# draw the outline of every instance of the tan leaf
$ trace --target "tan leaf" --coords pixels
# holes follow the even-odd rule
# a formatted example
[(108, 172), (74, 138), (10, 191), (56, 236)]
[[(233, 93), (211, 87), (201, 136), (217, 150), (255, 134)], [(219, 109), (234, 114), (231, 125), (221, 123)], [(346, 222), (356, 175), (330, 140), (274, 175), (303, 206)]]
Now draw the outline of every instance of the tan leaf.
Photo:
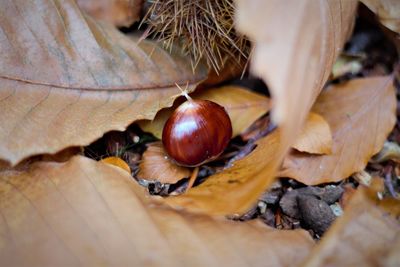
[[(315, 154), (327, 154), (331, 153), (332, 141), (332, 136), (329, 124), (325, 120), (323, 117), (315, 113), (311, 112), (308, 117), (299, 136), (297, 136), (296, 141), (292, 147), (304, 152)], [(270, 125), (270, 117), (263, 117), (248, 128), (241, 136), (244, 141), (247, 141), (261, 135), (264, 130)]]
[(315, 154), (330, 154), (332, 147), (332, 134), (329, 125), (323, 117), (315, 113), (311, 112), (300, 134), (297, 138), (293, 148), (299, 151), (304, 152)]
[(397, 0), (361, 0), (365, 5), (377, 15), (381, 23), (393, 31), (400, 33), (400, 2)]
[(187, 194), (166, 199), (169, 204), (185, 207), (186, 209), (218, 214), (243, 213), (256, 201), (259, 196), (273, 181), (279, 166), (289, 148), (293, 144), (302, 124), (305, 119), (314, 100), (329, 76), (332, 66), (352, 28), (355, 16), (357, 1), (353, 0), (307, 1), (287, 1), (237, 0), (237, 23), (242, 32), (255, 41), (255, 45), (252, 61), (252, 70), (268, 83), (274, 97), (275, 117), (278, 122), (282, 122), (280, 131), (271, 134), (259, 141), (254, 151), (247, 157), (235, 163), (233, 167), (211, 177), (204, 183), (190, 190)]
[(357, 5), (357, 1), (348, 0), (310, 1), (292, 1), (272, 0), (268, 1), (256, 0), (236, 0), (237, 6), (237, 15), (236, 19), (238, 29), (255, 41), (255, 45), (252, 56), (251, 68), (253, 72), (263, 78), (270, 88), (274, 101), (273, 117), (276, 122), (287, 124), (294, 129), (298, 128), (305, 119), (311, 106), (328, 78), (334, 63), (352, 29)]
[(221, 172), (208, 177), (206, 181), (191, 189), (185, 195), (174, 196), (163, 199), (166, 203), (175, 207), (181, 207), (194, 212), (204, 212), (210, 214), (240, 214), (246, 212), (258, 197), (274, 180), (275, 171), (278, 167), (280, 163), (280, 159), (275, 156), (280, 147), (280, 140), (279, 142), (280, 132), (277, 130), (256, 142), (257, 146), (249, 155), (242, 159), (235, 162), (232, 167)]
[(166, 153), (161, 142), (157, 142), (148, 145), (147, 149), (144, 153), (140, 164), (139, 165), (139, 171), (137, 177), (142, 179), (149, 180), (156, 180), (163, 183), (168, 183), (173, 184), (184, 178), (188, 178), (191, 172), (189, 168), (181, 167), (172, 162), (168, 157), (169, 157)]
[(40, 163), (33, 166), (26, 172), (9, 172), (0, 174), (0, 211), (0, 265), (6, 266), (192, 266), (293, 266), (307, 255), (313, 244), (307, 232), (302, 230), (290, 231), (280, 231), (269, 228), (257, 221), (244, 223), (174, 211), (156, 203), (144, 194), (144, 190), (123, 170), (82, 157), (75, 157), (66, 163)]
[(239, 63), (236, 58), (230, 57), (228, 62), (227, 62), (223, 65), (221, 70), (217, 73), (212, 67), (210, 70), (207, 79), (200, 84), (198, 88), (208, 88), (217, 86), (219, 84), (223, 83), (223, 82), (231, 80), (241, 76), (243, 74), (244, 70), (247, 66), (247, 62), (243, 61)]
[(77, 0), (77, 4), (78, 4), (80, 8), (96, 19), (103, 20), (108, 22), (116, 26), (121, 26), (128, 27), (134, 23), (134, 22), (139, 21), (142, 8), (143, 0)]
[(120, 168), (124, 170), (130, 174), (131, 172), (131, 170), (128, 164), (122, 159), (121, 158), (112, 156), (113, 157), (107, 157), (99, 161), (109, 164)]
[(341, 85), (332, 86), (321, 94), (312, 110), (323, 116), (331, 127), (333, 138), (332, 155), (312, 155), (296, 152), (291, 153), (285, 160), (280, 176), (290, 177), (309, 185), (338, 181), (364, 169), (369, 159), (381, 149), (396, 120), (396, 97), (392, 77), (378, 77), (372, 78), (356, 79)]
[[(246, 129), (257, 119), (268, 111), (270, 107), (270, 102), (268, 98), (262, 95), (237, 86), (224, 86), (222, 87), (202, 90), (191, 95), (192, 98), (197, 99), (209, 100), (217, 103), (225, 108), (231, 120), (233, 129), (233, 136), (236, 136)], [(143, 130), (151, 133), (160, 139), (161, 139), (164, 125), (177, 105), (173, 108), (165, 109), (157, 113), (156, 118), (152, 121), (140, 121), (139, 124)]]
[(86, 145), (110, 130), (124, 130), (126, 126), (138, 119), (152, 119), (159, 109), (172, 105), (174, 95), (178, 92), (174, 83), (185, 84), (189, 81), (189, 92), (206, 76), (208, 70), (201, 68), (193, 75), (190, 63), (182, 56), (172, 55), (150, 42), (144, 41), (139, 44), (120, 33), (113, 27), (100, 24), (89, 17), (83, 16), (74, 1), (46, 0), (24, 1), (0, 0), (0, 41), (0, 103), (0, 158), (15, 164), (24, 158), (35, 154), (54, 153), (66, 147)]
[(400, 258), (398, 253), (400, 248), (400, 222), (388, 214), (389, 209), (400, 206), (400, 201), (393, 202), (391, 206), (382, 207), (376, 205), (377, 201), (369, 196), (362, 190), (359, 189), (350, 201), (343, 216), (336, 220), (336, 221), (324, 236), (319, 244), (315, 247), (302, 266), (312, 267), (315, 266), (367, 266), (399, 266), (400, 262)]

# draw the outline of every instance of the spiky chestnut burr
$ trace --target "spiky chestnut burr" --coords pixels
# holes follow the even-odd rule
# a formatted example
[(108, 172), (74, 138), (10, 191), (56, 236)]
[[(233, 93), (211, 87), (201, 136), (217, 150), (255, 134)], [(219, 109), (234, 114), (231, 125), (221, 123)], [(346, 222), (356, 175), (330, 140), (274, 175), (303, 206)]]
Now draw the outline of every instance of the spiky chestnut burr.
[(237, 33), (234, 28), (234, 17), (235, 7), (232, 0), (147, 0), (151, 4), (149, 8), (144, 20), (149, 26), (147, 33), (156, 37), (168, 49), (172, 48), (173, 43), (177, 41), (181, 43), (184, 52), (191, 56), (193, 69), (195, 68), (201, 59), (205, 59), (209, 66), (217, 73), (222, 69), (227, 61), (232, 62), (236, 62), (243, 67), (245, 61), (246, 62), (250, 52), (250, 43), (247, 38)]

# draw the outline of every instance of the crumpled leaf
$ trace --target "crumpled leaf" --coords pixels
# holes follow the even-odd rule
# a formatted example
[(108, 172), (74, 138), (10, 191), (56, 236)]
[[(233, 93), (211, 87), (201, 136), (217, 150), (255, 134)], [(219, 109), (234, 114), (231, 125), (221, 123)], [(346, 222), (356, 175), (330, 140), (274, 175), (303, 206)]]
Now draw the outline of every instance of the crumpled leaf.
[(371, 78), (355, 79), (343, 84), (332, 86), (322, 93), (312, 110), (323, 116), (331, 127), (333, 138), (332, 155), (311, 155), (297, 152), (293, 152), (285, 158), (280, 176), (293, 178), (308, 185), (339, 181), (348, 177), (352, 174), (364, 169), (369, 159), (381, 149), (386, 139), (396, 122), (396, 98), (392, 76)]
[(96, 19), (103, 20), (108, 22), (116, 26), (120, 26), (129, 27), (135, 22), (140, 20), (140, 16), (142, 8), (143, 0), (77, 0), (77, 4), (78, 4), (80, 8)]
[[(219, 104), (225, 108), (232, 122), (233, 136), (235, 136), (239, 134), (249, 127), (253, 122), (268, 111), (270, 107), (270, 101), (267, 97), (238, 86), (225, 86), (218, 88), (214, 88), (197, 91), (190, 96), (194, 99), (198, 99), (209, 100)], [(140, 121), (139, 124), (143, 130), (151, 133), (161, 140), (164, 124), (178, 105), (178, 103), (172, 108), (160, 110), (152, 121)]]
[(171, 161), (169, 157), (165, 151), (161, 142), (155, 142), (147, 146), (147, 150), (143, 154), (142, 159), (139, 165), (139, 171), (137, 175), (138, 178), (148, 180), (156, 180), (162, 183), (168, 183), (173, 184), (184, 178), (188, 178), (191, 172), (189, 168), (179, 166)]
[(343, 216), (338, 218), (319, 243), (310, 254), (307, 259), (302, 265), (307, 267), (320, 266), (330, 266), (334, 267), (345, 266), (399, 266), (400, 262), (400, 258), (398, 253), (400, 248), (400, 222), (388, 214), (392, 208), (400, 207), (400, 202), (397, 200), (386, 206), (376, 205), (380, 201), (373, 198), (370, 194), (366, 194), (365, 189), (359, 189), (352, 198), (346, 208)]
[(275, 230), (255, 221), (244, 223), (174, 211), (156, 203), (144, 194), (144, 190), (122, 169), (81, 157), (75, 157), (66, 163), (43, 163), (35, 164), (25, 172), (4, 172), (0, 174), (0, 259), (1, 265), (9, 266), (191, 266), (292, 266), (305, 258), (314, 243), (304, 230), (288, 231)]
[(330, 154), (332, 149), (332, 134), (329, 125), (323, 117), (318, 114), (311, 112), (308, 117), (302, 130), (300, 134), (297, 138), (295, 143), (292, 147), (301, 152), (305, 152), (313, 154)]
[(31, 155), (46, 153), (54, 153), (66, 147), (86, 145), (110, 130), (124, 130), (126, 126), (138, 119), (152, 119), (159, 109), (172, 105), (173, 100), (172, 96), (178, 93), (175, 83), (182, 85), (189, 81), (189, 92), (207, 75), (207, 69), (200, 67), (194, 75), (190, 63), (182, 56), (172, 55), (150, 42), (143, 41), (139, 44), (120, 33), (114, 27), (101, 24), (82, 14), (74, 1), (46, 0), (23, 1), (6, 0), (0, 2), (0, 55), (0, 153), (0, 158), (14, 164)]
[(363, 3), (371, 10), (377, 15), (381, 23), (391, 30), (400, 33), (400, 2), (397, 0), (359, 0)]
[(266, 81), (273, 96), (275, 112), (275, 121), (281, 122), (279, 131), (271, 134), (257, 142), (257, 147), (245, 158), (234, 163), (233, 167), (210, 177), (202, 184), (189, 190), (187, 194), (166, 199), (168, 204), (183, 207), (189, 210), (217, 214), (243, 213), (249, 208), (273, 181), (282, 160), (292, 144), (316, 97), (329, 76), (332, 66), (351, 31), (355, 16), (357, 1), (348, 0), (312, 1), (287, 1), (237, 0), (237, 26), (245, 34), (255, 41), (251, 65), (252, 70)]

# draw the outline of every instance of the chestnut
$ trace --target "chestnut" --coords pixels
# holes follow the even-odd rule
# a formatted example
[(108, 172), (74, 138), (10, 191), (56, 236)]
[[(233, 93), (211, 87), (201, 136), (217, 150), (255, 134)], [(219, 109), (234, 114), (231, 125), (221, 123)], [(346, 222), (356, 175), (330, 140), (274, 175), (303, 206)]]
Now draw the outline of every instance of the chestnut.
[(213, 160), (217, 158), (224, 150), (228, 144), (232, 136), (232, 127), (230, 119), (224, 108), (216, 103), (206, 100), (194, 100), (189, 97), (187, 101), (180, 105), (173, 113), (167, 121), (163, 129), (162, 140), (164, 147), (167, 153), (176, 164), (183, 166), (194, 167)]

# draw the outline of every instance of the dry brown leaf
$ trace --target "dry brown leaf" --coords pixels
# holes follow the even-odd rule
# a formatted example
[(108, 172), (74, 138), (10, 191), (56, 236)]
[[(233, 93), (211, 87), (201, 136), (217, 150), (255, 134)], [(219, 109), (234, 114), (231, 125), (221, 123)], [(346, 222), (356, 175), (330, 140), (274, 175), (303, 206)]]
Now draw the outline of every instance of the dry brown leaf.
[[(209, 100), (217, 103), (225, 108), (232, 122), (233, 136), (236, 136), (246, 129), (257, 119), (268, 111), (270, 107), (270, 100), (265, 96), (248, 90), (238, 86), (224, 86), (222, 87), (202, 90), (191, 95), (192, 98), (197, 99)], [(171, 108), (159, 111), (153, 121), (143, 121), (139, 122), (140, 127), (145, 131), (149, 132), (161, 139), (163, 127), (165, 123), (170, 116), (174, 109), (175, 108)]]
[(400, 33), (400, 1), (396, 0), (359, 0), (363, 3), (371, 10), (377, 15), (381, 23), (391, 30)]
[(229, 61), (224, 64), (221, 70), (217, 73), (214, 69), (210, 69), (210, 71), (206, 80), (202, 82), (199, 86), (199, 88), (207, 88), (214, 87), (226, 81), (228, 81), (239, 77), (243, 74), (244, 70), (247, 66), (247, 62), (242, 61), (241, 63), (238, 63), (236, 58), (228, 58)]
[(206, 181), (191, 189), (185, 195), (174, 196), (164, 199), (166, 203), (175, 207), (181, 207), (194, 212), (204, 212), (210, 214), (240, 214), (246, 212), (258, 197), (274, 180), (275, 169), (279, 167), (280, 161), (276, 154), (280, 147), (279, 137), (281, 133), (277, 130), (257, 141), (257, 147), (249, 155), (242, 159), (234, 162), (232, 167), (221, 172), (208, 177)]
[(189, 168), (182, 167), (175, 164), (169, 159), (169, 157), (165, 151), (161, 142), (157, 142), (148, 145), (147, 149), (144, 153), (141, 162), (139, 166), (139, 171), (137, 175), (138, 178), (148, 180), (156, 180), (162, 183), (168, 183), (173, 184), (184, 178), (188, 178), (191, 172)]
[(265, 80), (269, 87), (274, 100), (274, 107), (272, 115), (276, 122), (288, 125), (294, 129), (298, 128), (305, 119), (311, 106), (328, 78), (333, 65), (352, 29), (357, 5), (357, 1), (353, 0), (306, 1), (256, 0), (236, 0), (238, 6), (236, 19), (238, 28), (256, 42), (252, 55), (251, 70)]
[(312, 110), (323, 116), (331, 127), (333, 138), (332, 155), (312, 155), (296, 152), (291, 153), (285, 160), (280, 175), (286, 177), (290, 177), (309, 185), (338, 181), (348, 177), (352, 174), (364, 169), (369, 159), (381, 149), (396, 120), (396, 97), (393, 82), (393, 77), (383, 77), (356, 79), (340, 85), (332, 86), (321, 94)]
[(255, 41), (255, 45), (251, 68), (268, 83), (274, 97), (275, 117), (278, 122), (282, 122), (280, 131), (271, 134), (259, 141), (254, 151), (247, 157), (236, 162), (233, 167), (211, 177), (204, 183), (190, 190), (187, 194), (166, 199), (169, 204), (183, 207), (187, 209), (217, 214), (243, 213), (255, 202), (259, 196), (273, 181), (279, 166), (304, 121), (314, 100), (322, 88), (330, 73), (334, 62), (351, 31), (355, 16), (357, 1), (353, 0), (307, 1), (287, 1), (237, 0), (237, 24), (241, 31)]
[(311, 112), (308, 117), (302, 130), (300, 134), (297, 138), (295, 143), (292, 147), (299, 151), (314, 154), (330, 154), (332, 149), (332, 134), (329, 125), (323, 117), (315, 113)]
[(100, 24), (89, 17), (83, 16), (74, 1), (48, 0), (24, 1), (5, 0), (0, 2), (0, 41), (0, 103), (0, 158), (15, 164), (24, 158), (35, 154), (54, 153), (66, 147), (86, 145), (110, 130), (124, 130), (126, 126), (138, 119), (152, 119), (159, 109), (172, 105), (173, 100), (172, 96), (178, 93), (175, 83), (184, 84), (189, 81), (189, 92), (207, 75), (207, 70), (200, 67), (194, 75), (190, 65), (185, 57), (170, 54), (150, 42), (144, 41), (139, 44), (120, 33), (114, 27)]
[(131, 174), (131, 170), (128, 164), (122, 159), (121, 158), (112, 156), (113, 157), (107, 157), (99, 161), (106, 163), (111, 165), (116, 166), (124, 170), (130, 174)]
[(377, 201), (364, 191), (359, 189), (350, 201), (343, 216), (336, 221), (324, 236), (319, 244), (315, 247), (302, 266), (312, 267), (315, 266), (330, 266), (334, 267), (347, 266), (388, 266), (400, 266), (400, 257), (398, 253), (400, 248), (400, 222), (388, 214), (392, 208), (400, 206), (400, 201), (393, 202), (391, 206), (387, 206), (383, 208), (376, 205)]
[(142, 8), (143, 0), (77, 0), (77, 4), (78, 4), (80, 8), (96, 19), (103, 20), (117, 26), (122, 27), (120, 26), (128, 27), (135, 22), (140, 20), (140, 16)]
[(292, 266), (304, 259), (313, 245), (308, 233), (302, 230), (290, 231), (278, 231), (263, 225), (259, 221), (245, 222), (235, 222), (222, 219), (177, 212), (153, 202), (126, 172), (118, 168), (82, 157), (75, 157), (66, 163), (41, 163), (33, 165), (27, 172), (9, 172), (0, 174), (0, 256), (0, 265), (5, 266), (176, 266)]

